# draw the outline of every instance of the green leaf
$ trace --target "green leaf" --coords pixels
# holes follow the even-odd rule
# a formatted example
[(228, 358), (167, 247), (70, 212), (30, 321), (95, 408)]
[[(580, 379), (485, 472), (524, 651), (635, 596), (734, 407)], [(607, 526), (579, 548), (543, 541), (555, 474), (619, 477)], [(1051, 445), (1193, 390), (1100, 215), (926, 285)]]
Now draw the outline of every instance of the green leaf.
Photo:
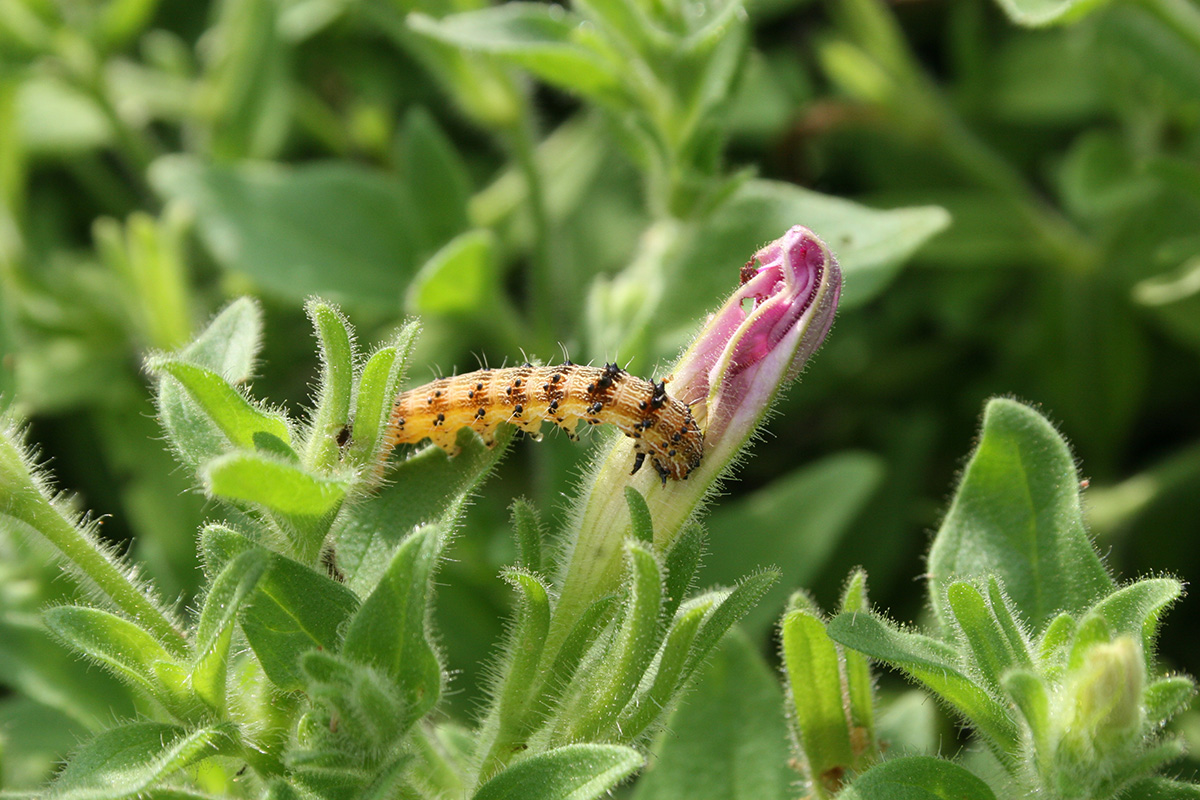
[(909, 756), (888, 761), (870, 769), (839, 795), (839, 800), (996, 800), (993, 793), (984, 782), (957, 764), (929, 756)]
[(485, 229), (477, 229), (461, 234), (436, 252), (420, 269), (409, 286), (405, 300), (406, 311), (415, 314), (475, 316), (496, 322), (496, 313), (505, 313), (507, 325), (514, 322), (506, 317), (511, 314), (501, 288), (500, 275), (497, 269), (496, 240), (494, 234)]
[(304, 305), (318, 337), (322, 373), (319, 385), (317, 401), (306, 437), (304, 452), (304, 464), (311, 470), (329, 470), (338, 462), (339, 454), (338, 433), (349, 423), (356, 354), (353, 342), (353, 330), (346, 319), (336, 308), (316, 300), (311, 300)]
[(704, 529), (697, 523), (693, 522), (685, 526), (672, 544), (664, 560), (664, 568), (666, 572), (663, 605), (663, 617), (668, 618), (673, 616), (694, 583), (704, 549), (705, 539)]
[(233, 726), (226, 724), (189, 730), (176, 726), (150, 722), (136, 722), (112, 728), (102, 733), (81, 748), (51, 786), (46, 797), (76, 800), (119, 800), (141, 796), (162, 780), (190, 765), (216, 755), (236, 755), (238, 749)]
[(473, 800), (590, 800), (603, 797), (642, 766), (642, 756), (632, 748), (619, 745), (597, 744), (572, 744), (541, 753), (515, 763), (485, 783), (473, 796)]
[(309, 651), (301, 657), (300, 664), (306, 680), (306, 692), (315, 702), (325, 706), (335, 715), (323, 723), (327, 725), (334, 721), (354, 743), (354, 749), (362, 748), (372, 753), (383, 752), (404, 735), (415, 718), (413, 711), (398, 694), (393, 680), (368, 666), (351, 662), (344, 657), (321, 651)]
[(975, 587), (965, 582), (956, 582), (947, 587), (947, 601), (960, 637), (968, 649), (977, 672), (991, 692), (998, 694), (1004, 672), (1015, 667), (1031, 667), (1031, 662), (1023, 646), (1015, 652), (998, 622), (989, 604)]
[(404, 696), (413, 723), (436, 704), (441, 692), (442, 668), (426, 627), (432, 601), (432, 581), (442, 545), (442, 532), (435, 526), (429, 526), (410, 535), (396, 551), (383, 577), (352, 619), (346, 633), (342, 652), (347, 658), (376, 667), (397, 681)]
[(799, 586), (810, 585), (820, 574), (838, 542), (876, 490), (884, 476), (883, 461), (876, 456), (857, 452), (845, 452), (819, 460), (781, 477), (753, 493), (715, 508), (708, 522), (708, 556), (700, 578), (707, 583), (727, 583), (763, 564), (781, 564), (782, 580), (747, 617), (744, 626), (750, 633), (764, 633), (778, 621), (779, 611), (789, 592)]
[(539, 573), (543, 567), (542, 555), (542, 542), (544, 534), (538, 514), (531, 502), (519, 497), (511, 506), (512, 522), (515, 533), (517, 548), (517, 565), (531, 573)]
[(516, 570), (508, 570), (504, 578), (520, 593), (520, 604), (507, 658), (507, 672), (498, 698), (502, 724), (508, 720), (518, 721), (523, 717), (534, 697), (532, 693), (538, 683), (538, 668), (548, 633), (551, 613), (549, 589), (540, 579), (531, 574)]
[(232, 383), (242, 383), (252, 378), (261, 345), (263, 323), (261, 306), (253, 297), (243, 297), (231, 302), (219, 312), (199, 335), (178, 354), (178, 359), (194, 365), (217, 373)]
[(1019, 740), (1019, 734), (1004, 705), (985, 691), (974, 678), (960, 668), (957, 653), (948, 645), (925, 636), (900, 630), (871, 613), (843, 613), (831, 620), (826, 629), (833, 640), (901, 670), (925, 685), (969, 720), (1004, 753), (1013, 751)]
[(797, 777), (788, 767), (787, 730), (783, 713), (783, 697), (774, 675), (743, 634), (729, 635), (699, 676), (694, 689), (671, 717), (657, 744), (653, 768), (638, 780), (633, 800), (781, 800), (794, 796), (790, 785)]
[(510, 2), (497, 6), (436, 19), (420, 14), (409, 15), (409, 26), (425, 36), (471, 51), (489, 53), (528, 70), (539, 78), (555, 86), (598, 100), (612, 100), (620, 92), (622, 80), (614, 58), (588, 30), (579, 17), (560, 8), (553, 8), (530, 2)]
[(454, 145), (424, 108), (415, 107), (406, 115), (400, 133), (402, 144), (401, 165), (415, 195), (422, 201), (413, 207), (417, 215), (416, 231), (423, 237), (425, 250), (437, 249), (468, 228), (467, 205), (471, 196), (471, 182), (466, 166)]
[[(868, 659), (857, 651), (847, 649), (842, 652), (843, 668), (846, 678), (851, 725), (859, 729), (866, 737), (865, 755), (873, 758), (877, 746), (875, 714), (874, 682)], [(869, 609), (866, 584), (867, 576), (863, 569), (855, 569), (845, 585), (839, 606), (839, 613), (867, 613)]]
[(794, 721), (796, 738), (802, 749), (811, 780), (828, 786), (827, 775), (839, 776), (853, 766), (855, 760), (850, 734), (848, 711), (844, 704), (840, 653), (826, 632), (824, 622), (812, 615), (798, 610), (786, 613), (781, 624), (784, 668), (789, 694), (789, 718)]
[(103, 666), (120, 679), (142, 690), (160, 702), (174, 714), (185, 718), (191, 710), (191, 694), (186, 681), (186, 669), (153, 636), (134, 623), (98, 609), (75, 606), (61, 606), (46, 610), (43, 617), (48, 628), (71, 647)]
[(997, 0), (998, 4), (1003, 8), (1013, 22), (1026, 27), (1038, 27), (1072, 22), (1084, 16), (1105, 3), (1107, 0)]
[(1030, 670), (1016, 669), (1005, 675), (1003, 679), (1003, 687), (1015, 704), (1024, 718), (1032, 736), (1035, 749), (1031, 761), (1035, 763), (1050, 756), (1052, 752), (1051, 737), (1053, 733), (1051, 719), (1050, 698), (1046, 685), (1038, 674)]
[(1132, 786), (1122, 795), (1122, 799), (1137, 800), (1200, 800), (1200, 785), (1159, 777), (1155, 777), (1139, 781)]
[(1147, 308), (1156, 316), (1167, 331), (1194, 349), (1200, 349), (1200, 258), (1192, 258), (1174, 270), (1147, 278), (1137, 283), (1131, 290), (1133, 300), (1139, 305)]
[(217, 372), (182, 361), (167, 358), (151, 359), (150, 370), (170, 376), (179, 382), (189, 396), (235, 447), (255, 449), (255, 434), (267, 434), (287, 443), (291, 443), (291, 433), (286, 419), (282, 414), (267, 412), (257, 407)]
[(386, 456), (378, 452), (391, 410), (420, 329), (419, 323), (413, 321), (404, 325), (388, 343), (372, 354), (364, 366), (359, 379), (353, 422), (352, 438), (348, 451), (348, 462), (360, 467), (379, 465)]
[(206, 577), (214, 581), (228, 563), (241, 554), (259, 547), (253, 541), (241, 533), (221, 524), (213, 523), (204, 527), (200, 535), (200, 552)]
[(1182, 595), (1183, 587), (1178, 580), (1171, 578), (1141, 579), (1119, 589), (1098, 602), (1090, 612), (1104, 618), (1117, 636), (1123, 632), (1139, 637), (1147, 658), (1147, 665), (1152, 666), (1155, 643), (1162, 616)]
[(1162, 725), (1177, 714), (1186, 709), (1196, 693), (1196, 683), (1191, 677), (1179, 675), (1161, 679), (1150, 684), (1145, 690), (1143, 702), (1147, 719), (1151, 725)]
[(681, 297), (689, 307), (668, 312), (670, 320), (691, 323), (717, 297), (723, 297), (736, 282), (736, 269), (765, 241), (770, 241), (799, 221), (823, 239), (840, 262), (846, 285), (839, 302), (842, 310), (858, 307), (883, 291), (903, 264), (924, 242), (949, 225), (949, 215), (937, 206), (875, 210), (846, 200), (805, 190), (792, 184), (763, 180), (750, 180), (708, 218), (678, 258), (681, 265), (697, 264), (728, 265), (726, 269), (689, 270), (686, 295)]
[(512, 434), (511, 429), (499, 431), (496, 446), (489, 450), (474, 433), (465, 429), (459, 432), (457, 442), (463, 450), (451, 459), (439, 447), (429, 446), (385, 473), (385, 485), (370, 499), (343, 509), (336, 519), (331, 532), (335, 543), (339, 568), (345, 573), (347, 584), (360, 594), (368, 594), (391, 561), (394, 550), (403, 538), (422, 524), (438, 522), (453, 516), (463, 499), (476, 488), (501, 457)]
[(298, 662), (301, 654), (312, 649), (338, 650), (340, 628), (358, 607), (358, 598), (343, 585), (294, 561), (272, 553), (267, 569), (240, 615), (243, 631), (268, 677), (280, 690), (289, 691), (304, 688)]
[(206, 492), (211, 496), (228, 500), (254, 503), (284, 516), (293, 518), (318, 519), (336, 510), (344, 499), (351, 485), (350, 478), (328, 478), (313, 474), (294, 464), (264, 453), (232, 452), (210, 461), (203, 470), (202, 475)]
[(715, 602), (715, 596), (709, 595), (688, 603), (674, 619), (660, 650), (659, 661), (654, 671), (652, 684), (624, 709), (617, 725), (623, 736), (633, 739), (642, 735), (645, 730), (668, 712), (684, 687), (681, 677), (687, 664), (692, 645), (700, 626), (709, 613)]
[(382, 175), (348, 163), (329, 162), (288, 169), (259, 163), (238, 166), (206, 165), (186, 157), (174, 156), (157, 160), (149, 172), (151, 183), (165, 197), (187, 203), (195, 212), (199, 234), (222, 268), (249, 276), (262, 288), (282, 298), (299, 302), (314, 294), (350, 307), (387, 312), (393, 310), (416, 266), (416, 235), (411, 228), (412, 201), (403, 187)]
[(657, 650), (663, 631), (660, 623), (663, 587), (661, 569), (652, 551), (632, 540), (626, 544), (630, 592), (626, 605), (626, 612), (612, 649), (601, 662), (592, 683), (595, 688), (593, 695), (588, 698), (588, 712), (574, 724), (572, 739), (583, 740), (604, 737), (636, 690)]
[(1064, 611), (1049, 622), (1038, 646), (1038, 660), (1042, 670), (1048, 677), (1056, 677), (1066, 666), (1071, 642), (1074, 636), (1077, 622), (1074, 617)]
[(625, 495), (630, 514), (631, 524), (631, 531), (635, 539), (645, 544), (653, 545), (653, 522), (650, 511), (645, 499), (637, 489), (628, 485), (625, 489)]
[(539, 699), (544, 707), (553, 708), (566, 690), (592, 645), (608, 629), (610, 617), (619, 606), (616, 596), (607, 596), (594, 602), (581, 614), (565, 640), (543, 681), (543, 689)]
[(225, 713), (227, 664), (234, 626), (238, 613), (249, 598), (269, 565), (269, 556), (261, 548), (242, 553), (228, 562), (214, 580), (204, 600), (194, 637), (196, 653), (191, 675), (192, 688), (202, 700), (219, 713)]
[(1037, 632), (1059, 611), (1082, 612), (1115, 587), (1084, 531), (1079, 496), (1079, 479), (1071, 452), (1051, 424), (1034, 410), (1009, 399), (994, 399), (986, 405), (981, 440), (965, 471), (954, 500), (932, 546), (929, 558), (930, 592), (933, 605), (944, 625), (948, 619), (944, 587), (953, 580), (996, 575), (1021, 616)]
[(683, 681), (690, 679), (726, 633), (756, 605), (779, 579), (779, 574), (776, 570), (764, 569), (748, 575), (722, 597), (697, 634), (681, 677)]

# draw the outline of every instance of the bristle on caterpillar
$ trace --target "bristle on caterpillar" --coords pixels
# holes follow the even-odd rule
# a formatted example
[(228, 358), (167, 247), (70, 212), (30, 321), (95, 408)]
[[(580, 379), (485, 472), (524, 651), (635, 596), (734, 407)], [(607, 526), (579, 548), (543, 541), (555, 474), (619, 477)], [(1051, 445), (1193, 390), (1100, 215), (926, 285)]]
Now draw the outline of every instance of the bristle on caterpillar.
[(493, 446), (496, 428), (502, 423), (510, 423), (537, 437), (543, 422), (550, 421), (573, 437), (578, 422), (593, 424), (611, 423), (635, 441), (635, 458), (632, 473), (636, 473), (648, 458), (662, 479), (685, 479), (701, 462), (704, 437), (688, 406), (667, 395), (665, 381), (656, 383), (638, 378), (611, 363), (601, 368), (567, 363), (559, 366), (524, 366), (500, 369), (484, 369), (435, 381), (397, 395), (385, 434), (385, 445), (388, 451), (398, 444), (415, 444), (427, 438), (453, 455), (457, 453), (456, 437), (459, 428), (468, 427), (476, 431), (488, 446)]

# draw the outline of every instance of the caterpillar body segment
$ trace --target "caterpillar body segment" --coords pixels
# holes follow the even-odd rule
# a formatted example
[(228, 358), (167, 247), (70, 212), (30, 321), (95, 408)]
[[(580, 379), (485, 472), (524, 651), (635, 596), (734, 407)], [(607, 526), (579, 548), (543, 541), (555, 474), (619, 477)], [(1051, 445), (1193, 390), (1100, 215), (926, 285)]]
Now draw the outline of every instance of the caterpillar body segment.
[(688, 406), (667, 395), (665, 382), (656, 383), (637, 378), (614, 364), (597, 367), (566, 364), (555, 366), (523, 366), (499, 369), (484, 369), (435, 381), (397, 395), (385, 435), (387, 450), (399, 444), (415, 444), (427, 438), (453, 455), (458, 451), (455, 441), (459, 428), (468, 427), (476, 431), (488, 446), (493, 445), (497, 426), (508, 422), (537, 437), (544, 422), (552, 422), (573, 437), (578, 424), (612, 424), (635, 441), (634, 473), (648, 459), (662, 478), (683, 479), (701, 463), (704, 437)]

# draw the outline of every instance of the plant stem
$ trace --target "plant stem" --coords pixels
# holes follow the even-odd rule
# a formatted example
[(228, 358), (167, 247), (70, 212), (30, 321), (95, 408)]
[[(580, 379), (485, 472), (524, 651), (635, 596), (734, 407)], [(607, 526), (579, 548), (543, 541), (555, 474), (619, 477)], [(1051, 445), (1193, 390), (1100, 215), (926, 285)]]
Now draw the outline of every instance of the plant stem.
[(0, 505), (6, 517), (21, 523), (39, 534), (58, 550), (60, 554), (119, 608), (154, 636), (165, 647), (176, 655), (186, 656), (187, 648), (184, 633), (134, 580), (129, 570), (123, 567), (85, 530), (77, 526), (50, 502), (33, 479), (19, 449), (7, 433), (0, 435)]

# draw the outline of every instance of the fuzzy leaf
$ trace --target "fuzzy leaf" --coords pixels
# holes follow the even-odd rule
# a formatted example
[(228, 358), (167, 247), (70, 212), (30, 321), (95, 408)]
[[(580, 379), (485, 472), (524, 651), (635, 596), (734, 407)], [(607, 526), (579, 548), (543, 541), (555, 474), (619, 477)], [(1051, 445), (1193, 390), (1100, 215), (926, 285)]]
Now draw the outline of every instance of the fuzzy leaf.
[[(965, 582), (954, 582), (947, 589), (947, 601), (960, 635), (971, 655), (973, 663), (992, 693), (999, 692), (1002, 677), (1006, 671), (1016, 666), (1030, 667), (1029, 658), (1021, 659), (1013, 652), (1011, 644), (985, 599), (975, 587)], [(1026, 652), (1022, 646), (1021, 653)]]
[(853, 766), (854, 760), (847, 710), (844, 705), (840, 657), (837, 648), (826, 632), (824, 623), (817, 617), (797, 609), (786, 614), (781, 624), (784, 671), (789, 691), (789, 718), (794, 720), (796, 737), (803, 751), (811, 779), (826, 785), (825, 775), (839, 775)]
[(234, 447), (255, 449), (255, 434), (268, 434), (285, 443), (291, 443), (291, 434), (287, 421), (282, 415), (264, 411), (254, 405), (217, 372), (182, 361), (164, 358), (151, 361), (149, 365), (153, 371), (167, 375), (179, 382), (190, 398)]
[(342, 652), (348, 659), (374, 666), (394, 679), (400, 687), (413, 722), (434, 706), (440, 696), (442, 673), (441, 666), (426, 627), (432, 601), (432, 577), (438, 561), (442, 544), (441, 532), (433, 525), (410, 535), (396, 551), (383, 577), (352, 619), (346, 634)]
[(200, 552), (206, 576), (214, 580), (230, 561), (245, 552), (257, 548), (256, 544), (243, 534), (224, 525), (213, 523), (204, 527), (200, 535)]
[(1091, 613), (1100, 615), (1106, 620), (1116, 634), (1126, 633), (1140, 638), (1150, 666), (1162, 615), (1182, 596), (1183, 585), (1174, 578), (1154, 578), (1140, 580), (1119, 589), (1097, 603)]
[(504, 578), (520, 593), (520, 606), (508, 661), (508, 669), (499, 698), (499, 709), (503, 719), (518, 719), (523, 716), (531, 698), (530, 693), (537, 684), (537, 672), (550, 624), (550, 593), (545, 584), (533, 574), (511, 569)]
[(1116, 589), (1084, 531), (1079, 498), (1079, 480), (1072, 454), (1052, 425), (1034, 410), (1010, 399), (993, 399), (985, 410), (981, 440), (965, 471), (954, 500), (930, 551), (929, 562), (931, 600), (944, 626), (949, 623), (944, 588), (953, 580), (996, 575), (1023, 618), (1038, 632), (1058, 611), (1081, 612)]
[(384, 346), (372, 354), (363, 368), (359, 381), (353, 419), (353, 429), (347, 460), (360, 467), (382, 463), (383, 457), (377, 453), (394, 398), (399, 392), (400, 382), (420, 329), (419, 323), (409, 322)]
[(46, 610), (43, 618), (51, 631), (76, 650), (101, 664), (120, 679), (145, 691), (177, 715), (186, 715), (189, 710), (191, 693), (186, 684), (186, 672), (181, 664), (150, 634), (134, 623), (98, 609), (75, 606), (61, 606)]
[(669, 618), (674, 615), (694, 583), (704, 549), (705, 539), (704, 529), (696, 522), (685, 526), (672, 544), (664, 560), (664, 568), (666, 572), (663, 616)]
[(514, 764), (485, 783), (473, 796), (473, 800), (590, 800), (603, 797), (642, 766), (642, 756), (632, 748), (619, 745), (597, 744), (572, 744), (535, 755)]
[(240, 615), (243, 631), (268, 677), (281, 690), (288, 691), (304, 688), (298, 662), (301, 654), (312, 649), (337, 650), (341, 626), (358, 607), (358, 598), (343, 585), (300, 564), (272, 553), (267, 568)]
[[(867, 738), (867, 752), (873, 757), (876, 746), (874, 682), (868, 660), (862, 653), (846, 648), (842, 653), (844, 672), (846, 677), (850, 716), (850, 724), (865, 734)], [(865, 613), (869, 611), (866, 582), (867, 576), (864, 570), (858, 568), (851, 575), (844, 589), (839, 606), (839, 613)]]
[(976, 725), (1002, 752), (1011, 752), (1018, 744), (1018, 733), (1004, 706), (978, 685), (977, 681), (960, 669), (956, 652), (946, 644), (922, 635), (897, 629), (871, 613), (843, 613), (831, 620), (827, 629), (832, 640), (905, 672), (928, 687)]
[(100, 734), (80, 749), (50, 787), (47, 798), (57, 800), (118, 800), (140, 796), (160, 781), (190, 765), (214, 755), (234, 755), (238, 750), (230, 724), (189, 730), (176, 726), (150, 722), (136, 722), (112, 728)]
[(771, 570), (762, 570), (748, 576), (741, 581), (722, 599), (698, 632), (682, 675), (682, 680), (688, 680), (699, 667), (724, 635), (757, 604), (779, 578), (778, 572)]
[(315, 701), (335, 713), (339, 725), (357, 746), (373, 752), (383, 752), (406, 732), (415, 716), (398, 695), (393, 680), (370, 667), (352, 662), (341, 656), (314, 650), (304, 654), (299, 661), (306, 680), (306, 692)]
[(512, 523), (515, 531), (518, 557), (517, 564), (529, 573), (538, 573), (542, 568), (542, 545), (543, 533), (536, 509), (530, 502), (520, 498), (512, 504)]
[(206, 492), (212, 496), (228, 500), (254, 503), (286, 517), (312, 519), (318, 519), (337, 509), (350, 489), (350, 480), (346, 478), (328, 478), (313, 474), (295, 464), (262, 453), (232, 452), (211, 461), (204, 467), (202, 475)]
[(672, 715), (658, 745), (654, 766), (637, 783), (633, 800), (781, 800), (794, 796), (788, 786), (797, 776), (788, 768), (787, 730), (782, 710), (783, 700), (777, 680), (744, 635), (736, 633), (727, 637), (698, 677), (696, 687)]
[(337, 463), (339, 456), (338, 432), (349, 423), (356, 353), (353, 343), (353, 331), (344, 316), (334, 307), (316, 300), (310, 300), (305, 306), (318, 338), (322, 374), (319, 383), (318, 396), (304, 448), (304, 463), (311, 470), (329, 470)]
[(630, 514), (631, 526), (631, 531), (635, 539), (646, 544), (653, 545), (653, 523), (650, 511), (645, 499), (637, 489), (628, 485), (625, 489), (625, 495)]
[(1145, 690), (1143, 702), (1148, 720), (1153, 724), (1161, 725), (1186, 708), (1196, 693), (1196, 686), (1192, 677), (1180, 675), (1164, 678), (1151, 683)]
[(945, 760), (924, 756), (910, 756), (885, 762), (867, 771), (839, 795), (839, 800), (995, 800), (995, 796), (984, 782), (962, 767)]
[(1131, 799), (1142, 800), (1200, 800), (1200, 786), (1194, 783), (1179, 781), (1161, 777), (1144, 779), (1131, 786), (1123, 796)]
[(684, 687), (680, 678), (687, 663), (692, 644), (701, 624), (707, 616), (715, 599), (709, 596), (687, 604), (675, 618), (660, 650), (660, 659), (655, 671), (652, 684), (624, 709), (616, 727), (627, 737), (637, 737), (665, 713)]
[(463, 451), (451, 459), (439, 448), (431, 446), (413, 455), (385, 474), (386, 483), (369, 501), (343, 508), (330, 531), (336, 546), (339, 567), (346, 576), (347, 584), (360, 594), (368, 594), (391, 561), (395, 549), (406, 536), (421, 525), (451, 519), (466, 496), (477, 486), (503, 455), (512, 434), (511, 429), (499, 431), (496, 446), (489, 450), (473, 432), (463, 429), (456, 439)]
[(214, 581), (204, 600), (194, 637), (196, 653), (191, 675), (193, 689), (202, 700), (219, 713), (225, 713), (226, 677), (230, 644), (238, 612), (254, 590), (269, 564), (269, 557), (263, 550), (245, 552), (228, 562)]

